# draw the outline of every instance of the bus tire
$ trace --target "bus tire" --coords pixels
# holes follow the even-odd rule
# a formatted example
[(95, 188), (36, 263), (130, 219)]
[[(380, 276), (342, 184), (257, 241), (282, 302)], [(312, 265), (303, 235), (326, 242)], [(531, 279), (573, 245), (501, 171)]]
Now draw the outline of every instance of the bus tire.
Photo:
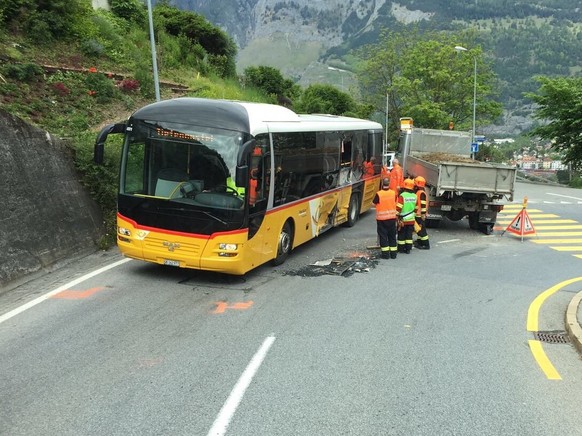
[(353, 194), (350, 198), (346, 224), (347, 227), (353, 227), (359, 218), (360, 212), (360, 206), (359, 197), (357, 194)]
[(283, 264), (291, 252), (292, 251), (293, 231), (291, 223), (288, 221), (286, 221), (280, 233), (277, 245), (277, 254), (272, 263), (276, 266)]

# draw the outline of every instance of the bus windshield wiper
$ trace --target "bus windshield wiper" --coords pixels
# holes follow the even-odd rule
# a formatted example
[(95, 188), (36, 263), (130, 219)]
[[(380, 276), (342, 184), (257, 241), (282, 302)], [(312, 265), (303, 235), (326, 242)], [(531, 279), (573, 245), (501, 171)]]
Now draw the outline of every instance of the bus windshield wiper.
[(229, 224), (216, 216), (208, 212), (204, 211), (198, 211), (212, 218), (226, 226)]

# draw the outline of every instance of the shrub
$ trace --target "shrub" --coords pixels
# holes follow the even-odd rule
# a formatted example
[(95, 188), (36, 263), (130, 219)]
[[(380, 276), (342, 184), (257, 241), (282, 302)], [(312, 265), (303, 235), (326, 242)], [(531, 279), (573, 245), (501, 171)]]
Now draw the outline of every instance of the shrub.
[(87, 55), (87, 56), (96, 57), (103, 55), (105, 49), (101, 43), (94, 39), (89, 39), (82, 42), (80, 47), (83, 53)]
[(140, 87), (140, 83), (138, 80), (126, 78), (117, 83), (117, 87), (122, 91), (127, 93), (139, 91)]
[(54, 90), (57, 95), (62, 97), (66, 96), (70, 94), (70, 89), (66, 87), (63, 82), (56, 82), (52, 84), (53, 91)]
[(26, 63), (22, 64), (7, 64), (2, 68), (2, 72), (4, 76), (15, 79), (22, 82), (28, 82), (37, 76), (41, 75), (45, 72), (41, 67), (36, 64), (32, 63)]
[(117, 90), (112, 80), (106, 77), (103, 73), (91, 72), (86, 76), (85, 82), (88, 89), (88, 93), (96, 98), (99, 103), (106, 103), (112, 100), (115, 95)]

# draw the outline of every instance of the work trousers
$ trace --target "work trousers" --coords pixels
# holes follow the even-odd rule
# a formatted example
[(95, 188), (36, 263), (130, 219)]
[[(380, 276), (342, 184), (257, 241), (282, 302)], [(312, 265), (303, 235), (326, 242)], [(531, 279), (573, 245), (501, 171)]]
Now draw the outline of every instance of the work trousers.
[(379, 239), (379, 243), (381, 250), (383, 258), (396, 258), (398, 248), (397, 243), (397, 219), (388, 219), (386, 220), (377, 220), (377, 232)]
[(428, 234), (427, 233), (425, 222), (421, 217), (416, 217), (416, 222), (420, 228), (417, 232), (417, 237), (418, 235), (417, 241), (416, 241), (418, 245), (419, 246), (423, 248), (428, 248), (430, 247)]
[(398, 232), (398, 242), (397, 240), (398, 248), (398, 252), (409, 253), (411, 252), (413, 241), (412, 237), (414, 229), (414, 221), (408, 221), (404, 223), (404, 224)]

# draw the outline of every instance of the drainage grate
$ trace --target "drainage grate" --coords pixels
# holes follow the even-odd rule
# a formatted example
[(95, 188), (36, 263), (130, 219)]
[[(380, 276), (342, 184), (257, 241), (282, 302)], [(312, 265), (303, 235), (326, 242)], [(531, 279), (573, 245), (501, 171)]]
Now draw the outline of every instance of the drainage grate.
[(565, 331), (539, 331), (534, 333), (535, 340), (536, 339), (546, 343), (559, 344), (563, 344), (570, 343), (570, 339), (568, 335)]

